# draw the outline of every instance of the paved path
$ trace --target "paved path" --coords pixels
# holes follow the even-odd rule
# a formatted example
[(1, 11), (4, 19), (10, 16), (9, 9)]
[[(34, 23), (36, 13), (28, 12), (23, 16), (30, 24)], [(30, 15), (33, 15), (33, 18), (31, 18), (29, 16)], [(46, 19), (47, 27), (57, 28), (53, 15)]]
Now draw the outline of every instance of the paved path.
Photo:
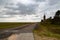
[[(15, 30), (10, 30), (15, 34), (12, 34), (9, 38), (8, 36), (7, 40), (34, 40), (33, 31), (33, 30), (36, 26), (37, 23), (33, 24), (31, 24), (21, 29)], [(16, 32), (13, 32), (14, 31)]]
[(18, 34), (15, 34), (9, 37), (8, 40), (34, 40), (33, 32), (33, 28), (34, 29), (36, 24), (31, 24), (33, 25), (29, 25), (29, 26), (19, 30), (19, 34), (17, 31)]

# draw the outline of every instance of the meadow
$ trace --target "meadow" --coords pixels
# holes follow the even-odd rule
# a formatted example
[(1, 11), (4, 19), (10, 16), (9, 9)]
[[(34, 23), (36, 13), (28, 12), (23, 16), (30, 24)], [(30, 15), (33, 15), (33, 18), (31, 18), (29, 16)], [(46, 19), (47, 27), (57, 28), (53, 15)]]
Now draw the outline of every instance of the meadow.
[(12, 28), (21, 26), (26, 24), (30, 24), (32, 23), (27, 23), (15, 22), (0, 22), (0, 29), (8, 28)]
[(60, 25), (51, 24), (50, 22), (46, 23), (45, 22), (42, 22), (38, 23), (38, 25), (36, 29), (35, 27), (34, 33), (41, 37), (42, 36), (49, 37), (60, 38)]

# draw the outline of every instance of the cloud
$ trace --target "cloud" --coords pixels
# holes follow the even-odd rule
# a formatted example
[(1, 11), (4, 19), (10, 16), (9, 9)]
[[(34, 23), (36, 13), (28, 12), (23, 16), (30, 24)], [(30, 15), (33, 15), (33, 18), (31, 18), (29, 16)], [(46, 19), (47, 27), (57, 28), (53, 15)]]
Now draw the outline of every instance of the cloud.
[[(28, 20), (29, 21), (29, 20), (36, 20), (37, 21), (37, 20), (40, 21), (43, 18), (44, 12), (48, 18), (49, 17), (52, 16), (53, 17), (55, 13), (55, 11), (56, 11), (60, 9), (60, 0), (0, 0), (0, 17), (1, 18), (0, 21), (3, 19), (5, 19), (3, 21), (5, 20), (5, 21), (9, 19), (11, 19), (9, 20), (10, 21), (10, 20), (13, 21), (13, 19), (16, 19), (15, 21), (18, 21), (18, 20)], [(27, 18), (27, 15), (29, 15), (32, 16), (31, 19)], [(23, 18), (24, 17), (24, 19), (19, 19), (19, 18)], [(19, 15), (19, 16), (15, 16), (15, 15)], [(32, 16), (32, 15), (35, 15), (35, 16)], [(40, 18), (40, 19), (39, 19)], [(28, 20), (29, 19), (29, 20)]]
[(58, 3), (59, 1), (60, 3), (60, 0), (49, 0), (49, 5), (53, 5)]
[(45, 2), (47, 0), (34, 0), (37, 2)]
[[(12, 13), (11, 13), (8, 11), (9, 12), (8, 14), (16, 14), (14, 11), (18, 10), (18, 11), (20, 11), (20, 13), (17, 13), (19, 15), (19, 14), (23, 15), (23, 14), (32, 14), (33, 13), (34, 14), (35, 12), (35, 8), (39, 5), (36, 5), (36, 4), (25, 5), (21, 3), (17, 3), (15, 6), (11, 6), (11, 5), (10, 6), (5, 6), (5, 8), (13, 10)], [(14, 12), (14, 13), (13, 13)]]

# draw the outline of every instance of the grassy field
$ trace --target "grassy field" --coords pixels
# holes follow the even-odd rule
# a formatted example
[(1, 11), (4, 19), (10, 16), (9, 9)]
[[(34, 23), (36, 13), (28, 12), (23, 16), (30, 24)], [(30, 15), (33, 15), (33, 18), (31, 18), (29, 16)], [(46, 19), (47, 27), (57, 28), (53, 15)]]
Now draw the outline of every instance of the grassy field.
[(34, 30), (34, 33), (38, 35), (39, 36), (44, 36), (49, 37), (60, 38), (60, 25), (49, 24), (43, 23), (39, 23), (38, 27)]
[(9, 28), (11, 28), (21, 26), (27, 24), (32, 24), (30, 23), (25, 23), (13, 22), (0, 22), (0, 29)]

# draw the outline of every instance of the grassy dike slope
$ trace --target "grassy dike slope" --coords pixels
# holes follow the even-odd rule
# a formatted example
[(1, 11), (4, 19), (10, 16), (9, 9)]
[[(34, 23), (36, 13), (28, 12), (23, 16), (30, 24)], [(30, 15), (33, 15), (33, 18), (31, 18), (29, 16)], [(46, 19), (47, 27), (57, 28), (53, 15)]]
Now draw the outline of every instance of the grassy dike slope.
[(52, 22), (45, 22), (47, 21), (38, 23), (38, 27), (37, 28), (36, 27), (34, 31), (35, 39), (36, 40), (60, 40), (60, 25), (52, 24), (50, 23)]
[(14, 22), (0, 22), (0, 29), (11, 28), (17, 27), (27, 24), (32, 24), (30, 23), (26, 23)]

